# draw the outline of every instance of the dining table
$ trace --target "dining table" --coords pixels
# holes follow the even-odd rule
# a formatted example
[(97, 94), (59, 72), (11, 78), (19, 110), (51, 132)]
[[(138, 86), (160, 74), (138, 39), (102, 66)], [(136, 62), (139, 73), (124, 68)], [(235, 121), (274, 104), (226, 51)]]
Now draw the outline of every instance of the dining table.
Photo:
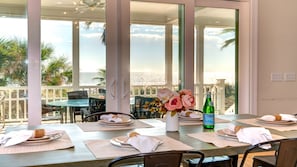
[[(125, 136), (131, 132), (138, 132), (143, 135), (156, 136), (163, 140), (163, 144), (159, 146), (161, 150), (198, 150), (204, 153), (206, 157), (219, 156), (227, 155), (228, 156), (236, 156), (243, 153), (248, 148), (249, 144), (245, 143), (237, 143), (237, 145), (218, 146), (212, 143), (212, 141), (204, 141), (197, 138), (200, 134), (207, 135), (212, 135), (216, 138), (215, 134), (218, 130), (226, 128), (231, 125), (250, 126), (256, 126), (248, 124), (239, 120), (255, 119), (256, 115), (242, 114), (237, 115), (216, 115), (215, 129), (204, 129), (200, 121), (192, 124), (183, 124), (180, 121), (180, 126), (178, 132), (166, 132), (164, 121), (159, 119), (145, 119), (133, 120), (135, 121), (133, 125), (122, 128), (114, 127), (103, 127), (97, 122), (90, 122), (66, 124), (41, 124), (43, 125), (29, 127), (25, 125), (17, 126), (11, 126), (6, 128), (6, 132), (24, 129), (34, 129), (39, 128), (60, 130), (65, 132), (69, 138), (69, 147), (65, 148), (31, 152), (29, 146), (25, 149), (18, 152), (5, 152), (4, 148), (0, 147), (0, 157), (1, 167), (26, 166), (49, 166), (58, 167), (89, 166), (106, 167), (112, 159), (124, 155), (137, 153), (137, 150), (132, 148), (121, 148), (110, 143), (111, 139), (120, 136)], [(266, 126), (273, 135), (284, 138), (297, 138), (297, 128), (288, 130), (280, 130)], [(236, 142), (222, 137), (220, 140), (224, 140), (227, 142)], [(111, 152), (116, 149), (119, 152)]]
[(75, 107), (83, 107), (81, 108), (87, 107), (85, 108), (89, 107), (89, 100), (88, 98), (86, 99), (73, 99), (59, 100), (48, 102), (47, 105), (52, 106), (60, 107), (63, 109), (60, 112), (60, 114), (63, 114), (65, 119), (64, 120), (64, 121), (62, 122), (67, 123), (67, 115), (69, 115), (70, 124), (74, 122), (73, 113), (73, 112), (72, 108)]

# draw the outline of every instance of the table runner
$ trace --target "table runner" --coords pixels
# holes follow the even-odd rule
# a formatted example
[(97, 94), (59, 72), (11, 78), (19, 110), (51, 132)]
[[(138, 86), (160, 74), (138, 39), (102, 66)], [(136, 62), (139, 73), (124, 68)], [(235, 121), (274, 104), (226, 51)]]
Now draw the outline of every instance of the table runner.
[(253, 118), (254, 119), (245, 119), (235, 120), (238, 122), (251, 125), (263, 127), (270, 129), (272, 129), (280, 131), (286, 131), (297, 130), (297, 124), (289, 125), (283, 125), (267, 124), (258, 122), (257, 120)]
[(138, 120), (134, 120), (136, 121), (132, 124), (128, 126), (106, 126), (102, 125), (97, 122), (91, 122), (81, 123), (77, 123), (78, 127), (79, 127), (85, 132), (103, 131), (121, 130), (126, 130), (138, 128), (147, 128), (154, 127), (150, 125)]
[(58, 131), (64, 134), (63, 135), (61, 138), (51, 141), (40, 144), (20, 144), (12, 146), (6, 147), (0, 147), (0, 154), (7, 154), (24, 153), (34, 152), (49, 151), (61, 149), (64, 149), (74, 147), (74, 146), (71, 141), (71, 140), (66, 132), (62, 131)]
[[(186, 134), (189, 136), (195, 138), (199, 140), (207, 143), (211, 143), (218, 147), (236, 146), (241, 146), (250, 145), (247, 143), (243, 143), (238, 141), (238, 140), (225, 137), (218, 136), (215, 132), (202, 132), (200, 133), (196, 133)], [(285, 137), (277, 135), (272, 134), (272, 138), (275, 139), (280, 139), (285, 138)]]
[[(113, 158), (121, 156), (130, 155), (140, 153), (140, 152), (133, 148), (124, 148), (112, 145), (109, 140), (89, 140), (84, 142), (86, 145), (96, 158), (100, 159), (104, 159)], [(179, 150), (191, 150), (194, 148), (181, 142), (166, 136), (155, 136), (157, 137), (163, 141), (163, 144), (159, 145), (156, 151), (160, 151)]]

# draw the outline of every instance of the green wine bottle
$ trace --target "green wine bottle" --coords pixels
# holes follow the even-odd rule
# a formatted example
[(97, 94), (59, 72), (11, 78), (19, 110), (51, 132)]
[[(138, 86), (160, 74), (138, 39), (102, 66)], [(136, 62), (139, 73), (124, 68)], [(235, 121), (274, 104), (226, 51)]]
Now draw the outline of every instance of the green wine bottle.
[(210, 93), (208, 90), (207, 95), (204, 106), (203, 107), (203, 127), (207, 129), (214, 129), (215, 119), (214, 121), (215, 117), (215, 113), (214, 113), (215, 111), (213, 103), (211, 97), (211, 91)]

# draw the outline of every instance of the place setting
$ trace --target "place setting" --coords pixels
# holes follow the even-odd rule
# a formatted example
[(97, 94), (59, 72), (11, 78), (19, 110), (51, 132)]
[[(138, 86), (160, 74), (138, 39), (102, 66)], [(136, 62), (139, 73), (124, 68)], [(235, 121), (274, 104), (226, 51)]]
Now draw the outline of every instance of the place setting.
[(256, 118), (250, 119), (241, 119), (236, 121), (239, 122), (256, 126), (261, 126), (267, 128), (274, 129), (280, 131), (286, 131), (297, 130), (297, 119), (296, 115), (290, 114), (268, 114)]
[(262, 142), (284, 138), (283, 136), (275, 135), (276, 134), (271, 134), (269, 130), (265, 128), (261, 127), (252, 127), (238, 126), (231, 124), (229, 124), (227, 128), (219, 129), (214, 132), (205, 132), (188, 134), (188, 135), (204, 142), (211, 143), (218, 147), (237, 146), (242, 146), (251, 144), (254, 145), (259, 143)]
[(289, 114), (277, 114), (275, 115), (265, 115), (261, 117), (257, 118), (257, 121), (260, 123), (268, 124), (279, 125), (296, 125), (297, 123), (297, 119), (295, 115)]
[[(134, 131), (127, 133), (127, 135), (119, 136), (114, 137), (108, 140), (93, 140), (85, 141), (85, 143), (90, 150), (96, 158), (113, 158), (122, 155), (130, 155), (138, 153), (143, 153), (163, 151), (176, 150), (189, 150), (193, 149), (193, 148), (181, 142), (166, 136), (165, 135), (155, 136), (144, 134)], [(105, 154), (103, 155), (100, 150), (105, 150)]]
[(104, 114), (106, 115), (101, 115), (100, 120), (98, 120), (98, 122), (100, 125), (107, 126), (129, 126), (133, 124), (134, 123), (134, 119), (130, 119), (132, 118), (129, 116), (117, 114)]
[(142, 135), (137, 132), (133, 132), (135, 131), (131, 132), (127, 135), (125, 136), (121, 136), (115, 137), (110, 140), (110, 143), (116, 146), (124, 148), (134, 148), (138, 150), (139, 152), (143, 153), (156, 151), (157, 147), (162, 144), (163, 144), (163, 142), (160, 138), (153, 136)]
[(195, 111), (189, 110), (185, 110), (187, 111), (181, 111), (178, 116), (180, 121), (202, 121), (202, 113)]
[(29, 152), (45, 151), (58, 149), (62, 149), (66, 148), (73, 147), (73, 145), (69, 137), (65, 132), (61, 130), (41, 129), (37, 129), (33, 130), (22, 130), (12, 131), (5, 134), (0, 134), (0, 154), (18, 153)]
[(122, 114), (103, 114), (97, 122), (89, 122), (77, 123), (76, 125), (81, 128), (84, 132), (102, 131), (117, 130), (124, 130), (138, 128), (149, 128), (154, 127), (142, 121), (136, 120), (131, 118), (130, 116)]
[(202, 118), (202, 113), (201, 113), (197, 111), (189, 110), (185, 110), (187, 111), (182, 111), (178, 113), (179, 123), (181, 126), (186, 125), (200, 125), (202, 124), (203, 116)]

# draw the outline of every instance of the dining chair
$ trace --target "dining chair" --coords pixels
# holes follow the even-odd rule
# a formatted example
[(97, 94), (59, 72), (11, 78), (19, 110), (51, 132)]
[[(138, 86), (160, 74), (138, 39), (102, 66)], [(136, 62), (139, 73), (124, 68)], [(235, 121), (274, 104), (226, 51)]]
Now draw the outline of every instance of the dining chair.
[[(287, 139), (274, 140), (266, 142), (263, 142), (256, 145), (250, 146), (245, 152), (243, 156), (242, 161), (239, 167), (243, 167), (246, 159), (248, 155), (250, 152), (261, 151), (266, 151), (273, 150), (275, 151), (275, 155), (265, 156), (254, 156), (253, 159), (253, 167), (263, 166), (264, 167), (297, 167), (297, 138), (285, 138)], [(268, 144), (272, 145), (270, 149), (264, 149), (261, 147)]]
[[(86, 99), (90, 98), (88, 96), (88, 92), (85, 90), (75, 90), (77, 91), (73, 91), (67, 92), (67, 95), (68, 99)], [(86, 110), (86, 108), (84, 107), (72, 107), (70, 108), (73, 113), (73, 121), (76, 122), (76, 115), (81, 115), (81, 119), (83, 119), (84, 115), (84, 113), (82, 109)]]
[(200, 167), (204, 158), (204, 154), (202, 152), (198, 151), (161, 151), (163, 152), (158, 152), (142, 153), (131, 155), (119, 157), (114, 159), (109, 163), (108, 167), (119, 167), (119, 166), (123, 167), (131, 165), (139, 165), (145, 167), (180, 167), (181, 165), (187, 161), (184, 160), (190, 157), (192, 158), (195, 157), (199, 157), (200, 159), (199, 164), (198, 162), (197, 167)]
[(84, 122), (95, 122), (99, 120), (100, 120), (102, 115), (112, 114), (119, 115), (123, 115), (128, 116), (132, 119), (136, 119), (133, 115), (128, 113), (112, 112), (98, 112), (85, 116), (83, 120), (81, 121)]

